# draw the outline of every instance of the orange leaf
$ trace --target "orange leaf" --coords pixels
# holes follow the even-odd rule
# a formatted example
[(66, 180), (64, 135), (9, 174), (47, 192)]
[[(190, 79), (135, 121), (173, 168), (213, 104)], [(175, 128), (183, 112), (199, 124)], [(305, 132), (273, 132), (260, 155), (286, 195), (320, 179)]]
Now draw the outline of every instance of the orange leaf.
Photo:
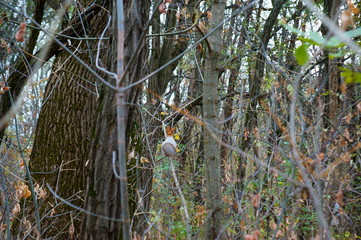
[(25, 162), (23, 161), (21, 161), (19, 165), (19, 167), (24, 167), (25, 166)]
[(19, 42), (21, 42), (25, 41), (25, 37), (26, 23), (24, 22), (23, 21), (20, 25), (19, 30), (16, 32), (15, 36), (15, 40)]

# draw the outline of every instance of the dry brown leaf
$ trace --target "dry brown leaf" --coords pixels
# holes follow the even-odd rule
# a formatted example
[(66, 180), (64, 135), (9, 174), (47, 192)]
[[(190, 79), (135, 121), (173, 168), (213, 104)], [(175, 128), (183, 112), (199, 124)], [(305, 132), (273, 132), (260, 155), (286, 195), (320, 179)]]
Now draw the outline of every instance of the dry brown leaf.
[(26, 185), (22, 182), (20, 182), (15, 185), (16, 195), (18, 199), (20, 199), (27, 198), (31, 196), (31, 194), (30, 190), (29, 190), (27, 185)]
[(347, 124), (350, 124), (352, 117), (352, 113), (350, 112), (347, 116), (343, 118)]
[(45, 189), (41, 187), (40, 186), (38, 193), (38, 198), (41, 199), (46, 199), (47, 197), (47, 193)]
[(356, 106), (357, 109), (360, 114), (361, 112), (361, 102), (359, 102)]
[(20, 204), (18, 203), (17, 202), (12, 210), (12, 213), (13, 217), (16, 217), (21, 210)]
[(252, 199), (252, 205), (256, 208), (258, 208), (260, 203), (260, 200), (261, 196), (259, 192), (258, 194), (254, 195)]
[(352, 10), (353, 14), (358, 15), (360, 14), (360, 9), (358, 8), (353, 8)]
[(56, 212), (55, 208), (52, 208), (50, 215), (50, 216), (54, 216), (56, 213)]
[(347, 30), (348, 27), (353, 24), (352, 14), (352, 10), (350, 9), (346, 9), (348, 10), (343, 11), (340, 16), (341, 24), (341, 29), (346, 30)]
[(347, 84), (345, 83), (340, 84), (340, 88), (339, 86), (340, 91), (343, 95), (347, 95)]
[(12, 87), (6, 86), (5, 85), (2, 89), (4, 90), (2, 91), (6, 91), (10, 89)]
[(176, 15), (177, 20), (179, 21), (181, 16), (181, 13), (179, 12), (177, 12)]
[(259, 140), (260, 140), (260, 137), (258, 128), (257, 127), (253, 129), (253, 133), (254, 133), (256, 139)]
[(244, 131), (244, 140), (247, 140), (249, 135), (249, 133), (248, 129), (245, 128)]
[(350, 133), (348, 129), (345, 129), (344, 132), (344, 136), (348, 142), (353, 142), (353, 139), (352, 141)]
[(335, 196), (336, 202), (342, 207), (344, 205), (343, 196), (343, 191), (341, 190), (339, 190)]
[(69, 234), (70, 239), (74, 239), (75, 228), (73, 223), (71, 224), (70, 224), (68, 232)]
[(152, 100), (151, 98), (151, 102), (154, 106), (157, 102), (157, 100), (153, 98)]
[(324, 161), (325, 153), (321, 152), (316, 155), (317, 159), (318, 162), (322, 161), (323, 159)]
[(20, 169), (21, 168), (25, 166), (25, 162), (22, 160), (19, 165)]
[(158, 7), (159, 14), (160, 13), (167, 13), (168, 11), (168, 10), (165, 3), (163, 1)]
[(24, 22), (23, 21), (20, 25), (19, 29), (16, 33), (15, 36), (15, 40), (19, 42), (21, 42), (25, 41), (25, 35), (26, 27), (26, 23)]
[(212, 17), (212, 13), (209, 11), (207, 11), (206, 15), (207, 13), (207, 18), (209, 21)]
[(25, 216), (22, 223), (24, 227), (26, 233), (30, 232), (32, 228), (31, 222), (30, 221), (26, 219), (26, 218)]
[(242, 232), (243, 231), (245, 230), (245, 225), (246, 225), (244, 220), (241, 220), (239, 226)]
[(271, 221), (269, 224), (270, 229), (275, 230), (277, 229), (277, 223), (276, 225), (275, 221)]

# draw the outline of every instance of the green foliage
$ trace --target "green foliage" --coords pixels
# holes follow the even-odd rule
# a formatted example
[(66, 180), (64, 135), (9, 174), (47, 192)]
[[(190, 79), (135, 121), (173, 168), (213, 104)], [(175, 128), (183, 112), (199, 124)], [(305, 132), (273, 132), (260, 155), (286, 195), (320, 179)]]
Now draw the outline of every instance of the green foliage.
[[(346, 45), (339, 38), (335, 36), (330, 38), (326, 38), (321, 36), (320, 33), (311, 31), (307, 32), (307, 33), (295, 28), (287, 24), (283, 23), (281, 23), (283, 27), (284, 27), (291, 32), (296, 34), (299, 35), (299, 40), (300, 40), (305, 43), (308, 43), (314, 45), (321, 46), (327, 48), (338, 48)], [(346, 36), (350, 37), (348, 38), (353, 38), (361, 36), (361, 27), (356, 29), (345, 32)]]
[(302, 66), (306, 65), (309, 61), (310, 58), (308, 53), (308, 49), (309, 45), (307, 44), (302, 44), (302, 45), (298, 47), (295, 51), (295, 56), (298, 64)]
[[(309, 61), (308, 48), (311, 45), (323, 47), (323, 48), (332, 50), (336, 50), (338, 51), (330, 53), (330, 58), (341, 57), (350, 51), (345, 51), (341, 48), (347, 45), (341, 41), (338, 37), (334, 36), (330, 38), (323, 37), (317, 32), (310, 31), (306, 33), (287, 24), (281, 23), (283, 27), (284, 27), (289, 31), (298, 35), (298, 39), (304, 43), (295, 50), (295, 56), (299, 65), (303, 66)], [(361, 36), (361, 27), (356, 29), (345, 32), (345, 35), (349, 37), (349, 38), (353, 38)]]
[(342, 69), (341, 76), (345, 78), (345, 82), (348, 83), (361, 83), (361, 73), (359, 72), (353, 71), (349, 69), (341, 67), (338, 68), (340, 69), (341, 71)]
[(303, 234), (304, 232), (304, 238), (305, 236), (307, 240), (310, 236), (313, 236), (318, 230), (318, 219), (316, 211), (308, 206), (303, 206), (297, 217), (298, 224), (297, 225), (298, 230), (300, 230)]

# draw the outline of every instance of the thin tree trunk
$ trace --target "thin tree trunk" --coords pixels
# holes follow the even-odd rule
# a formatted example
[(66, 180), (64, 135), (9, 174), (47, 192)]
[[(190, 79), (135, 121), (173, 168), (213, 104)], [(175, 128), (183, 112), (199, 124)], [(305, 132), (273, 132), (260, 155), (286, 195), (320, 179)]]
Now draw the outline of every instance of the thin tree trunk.
[[(250, 102), (245, 115), (245, 129), (243, 129), (249, 133), (252, 133), (258, 123), (257, 119), (258, 113), (257, 108), (258, 102), (260, 95), (261, 86), (264, 75), (265, 67), (265, 59), (264, 52), (266, 51), (271, 35), (274, 26), (277, 21), (278, 16), (281, 10), (283, 5), (286, 1), (284, 0), (278, 0), (273, 3), (273, 7), (268, 17), (264, 26), (263, 31), (260, 38), (259, 49), (255, 60), (256, 62), (254, 66), (251, 62), (252, 69), (250, 69), (249, 83), (250, 93), (249, 91)], [(241, 146), (242, 150), (247, 150), (253, 147), (254, 153), (255, 155), (259, 154), (257, 148), (251, 142), (252, 137), (248, 137), (247, 140), (242, 139)], [(240, 177), (243, 177), (244, 166), (240, 165), (239, 169)]]
[[(152, 159), (153, 154), (159, 141), (164, 138), (162, 126), (160, 127), (162, 123), (153, 117), (153, 115), (157, 115), (157, 112), (161, 110), (162, 103), (158, 96), (163, 96), (168, 86), (171, 86), (173, 73), (181, 58), (168, 66), (153, 77), (149, 78), (149, 83), (147, 104), (149, 108), (150, 115), (147, 120), (152, 127), (147, 134), (150, 144), (150, 149), (147, 149), (145, 155), (148, 159)], [(176, 35), (171, 37), (167, 36), (163, 37), (161, 45), (161, 36), (155, 36), (152, 41), (153, 45), (150, 67), (151, 72), (156, 70), (167, 63), (185, 50), (188, 45), (188, 39), (182, 35)], [(136, 217), (134, 223), (136, 227), (137, 235), (141, 236), (147, 227), (148, 215), (148, 210), (150, 205), (150, 201), (152, 186), (153, 171), (151, 163), (144, 163), (144, 169), (140, 170), (138, 182), (138, 188), (142, 191), (137, 197), (141, 197), (142, 207), (139, 214)], [(189, 25), (193, 15), (187, 16), (182, 16), (181, 20), (177, 20), (176, 11), (172, 10), (166, 16), (166, 25), (164, 29), (159, 26), (160, 16), (158, 15), (153, 23), (153, 34), (159, 34), (162, 32), (176, 31), (181, 30), (176, 28), (177, 25), (181, 25), (185, 20)], [(190, 0), (185, 7), (188, 12), (193, 12), (197, 0)], [(178, 38), (175, 42), (174, 38)]]
[[(208, 129), (204, 129), (204, 156), (206, 175), (206, 206), (209, 215), (208, 220), (206, 223), (206, 239), (216, 239), (221, 228), (223, 215), (222, 207), (221, 188), (222, 179), (221, 169), (220, 146), (218, 142), (214, 139)], [(222, 28), (220, 28), (207, 38), (212, 49), (208, 49), (208, 53), (205, 62), (205, 71), (203, 87), (203, 113), (204, 121), (208, 124), (210, 129), (218, 127), (217, 121), (219, 121), (218, 90), (218, 78), (221, 71), (218, 67), (220, 54), (222, 46), (222, 41), (220, 41), (220, 36), (222, 36)], [(224, 19), (225, 1), (223, 0), (212, 1), (211, 10), (211, 14), (212, 16), (209, 23), (209, 31), (216, 27)]]

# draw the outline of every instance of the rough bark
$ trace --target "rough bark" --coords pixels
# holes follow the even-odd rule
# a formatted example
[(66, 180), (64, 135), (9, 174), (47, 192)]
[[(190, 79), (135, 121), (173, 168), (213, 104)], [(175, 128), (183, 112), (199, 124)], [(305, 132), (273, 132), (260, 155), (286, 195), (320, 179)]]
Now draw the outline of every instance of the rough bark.
[[(96, 97), (96, 81), (89, 71), (68, 53), (64, 52), (57, 56), (45, 91), (43, 104), (38, 121), (30, 164), (33, 178), (40, 185), (48, 184), (58, 195), (72, 203), (81, 207), (85, 191), (85, 165), (89, 158), (89, 150), (91, 146), (91, 139)], [(75, 236), (79, 233), (80, 226), (79, 213), (69, 212), (72, 208), (63, 203), (58, 205), (54, 196), (49, 196), (42, 204), (41, 209), (42, 217), (50, 213), (55, 206), (53, 214), (62, 214), (55, 218), (48, 215), (42, 221), (43, 229), (47, 229), (42, 233), (43, 237), (57, 236), (64, 238), (71, 238), (68, 233), (69, 226), (75, 226)], [(92, 31), (89, 36), (98, 36), (107, 22), (95, 20), (88, 22), (83, 18), (84, 24), (90, 24)], [(75, 49), (85, 49), (89, 47), (96, 49), (97, 41), (88, 42), (71, 40)], [(89, 65), (90, 59), (95, 57), (84, 53), (74, 52)]]
[[(206, 175), (206, 209), (208, 210), (209, 218), (206, 224), (206, 239), (216, 239), (221, 230), (223, 214), (221, 203), (222, 203), (221, 194), (221, 169), (220, 146), (218, 142), (214, 139), (209, 131), (205, 128), (204, 133), (204, 156)], [(205, 70), (203, 88), (203, 116), (204, 120), (209, 126), (209, 128), (217, 128), (217, 121), (219, 121), (218, 90), (218, 78), (221, 71), (218, 66), (222, 44), (220, 37), (222, 34), (222, 28), (218, 28), (212, 35), (208, 37), (208, 41), (212, 49), (208, 49), (208, 53), (205, 60)], [(213, 29), (224, 19), (225, 1), (220, 1), (212, 1), (211, 12), (212, 17), (209, 23), (209, 30)]]
[[(11, 89), (7, 94), (1, 96), (0, 109), (0, 116), (4, 116), (12, 107), (12, 102), (16, 101), (26, 83), (31, 72), (37, 70), (46, 62), (57, 53), (61, 52), (62, 49), (55, 40), (51, 39), (34, 54), (29, 54), (23, 59), (18, 61), (15, 67), (15, 69), (8, 78), (7, 82)], [(100, 5), (93, 5), (89, 8), (80, 14), (81, 15), (72, 19), (72, 20), (57, 39), (63, 44), (67, 44), (68, 37), (66, 36), (75, 37), (83, 36), (84, 32), (83, 24), (82, 23), (90, 21), (100, 9)], [(31, 32), (28, 43), (26, 47), (26, 52), (31, 53), (33, 52), (39, 32), (37, 28), (34, 28)], [(42, 20), (44, 9), (44, 1), (36, 1), (37, 5), (35, 11), (34, 20), (40, 24)], [(3, 139), (7, 121), (4, 125), (0, 126), (0, 139)]]
[[(100, 216), (103, 216), (120, 219), (119, 186), (119, 180), (114, 177), (112, 164), (113, 152), (117, 150), (117, 141), (115, 101), (115, 91), (106, 87), (101, 87), (100, 92), (100, 97), (97, 104), (95, 128), (93, 134), (93, 144), (91, 150), (87, 178), (86, 209), (100, 217), (85, 215), (82, 227), (82, 239), (94, 239), (98, 240), (103, 239), (119, 239), (120, 227), (119, 222), (107, 220)], [(146, 58), (145, 43), (140, 41), (140, 37), (148, 17), (149, 6), (150, 2), (137, 0), (138, 1), (124, 1), (125, 24), (125, 66), (129, 62), (130, 58), (134, 55), (137, 44), (142, 44), (142, 48), (136, 58), (125, 79), (124, 86), (141, 78), (143, 70), (143, 65)], [(115, 71), (116, 55), (116, 27), (114, 21), (108, 35), (110, 38), (109, 48), (106, 49), (104, 62), (108, 69)], [(126, 103), (134, 103), (137, 99), (140, 88), (135, 87), (126, 92)], [(132, 120), (132, 108), (128, 104), (126, 112), (126, 124), (128, 130)], [(112, 16), (116, 16), (116, 3), (114, 0), (110, 7)]]
[[(340, 101), (337, 95), (339, 91), (340, 81), (341, 81), (340, 76), (340, 72), (338, 68), (340, 65), (340, 59), (336, 58), (332, 59), (328, 57), (329, 51), (325, 50), (324, 53), (327, 58), (327, 60), (324, 66), (325, 67), (324, 71), (323, 79), (320, 81), (324, 81), (324, 85), (323, 83), (320, 84), (325, 86), (325, 92), (329, 92), (326, 96), (325, 102), (326, 106), (325, 110), (327, 117), (329, 121), (326, 121), (326, 123), (330, 121), (335, 124), (337, 124), (338, 110), (340, 107)], [(336, 22), (340, 13), (339, 10), (341, 4), (341, 0), (332, 1), (330, 0), (325, 0), (324, 2), (325, 12), (330, 18)], [(329, 32), (325, 26), (322, 26), (322, 31), (325, 36), (328, 36)]]

